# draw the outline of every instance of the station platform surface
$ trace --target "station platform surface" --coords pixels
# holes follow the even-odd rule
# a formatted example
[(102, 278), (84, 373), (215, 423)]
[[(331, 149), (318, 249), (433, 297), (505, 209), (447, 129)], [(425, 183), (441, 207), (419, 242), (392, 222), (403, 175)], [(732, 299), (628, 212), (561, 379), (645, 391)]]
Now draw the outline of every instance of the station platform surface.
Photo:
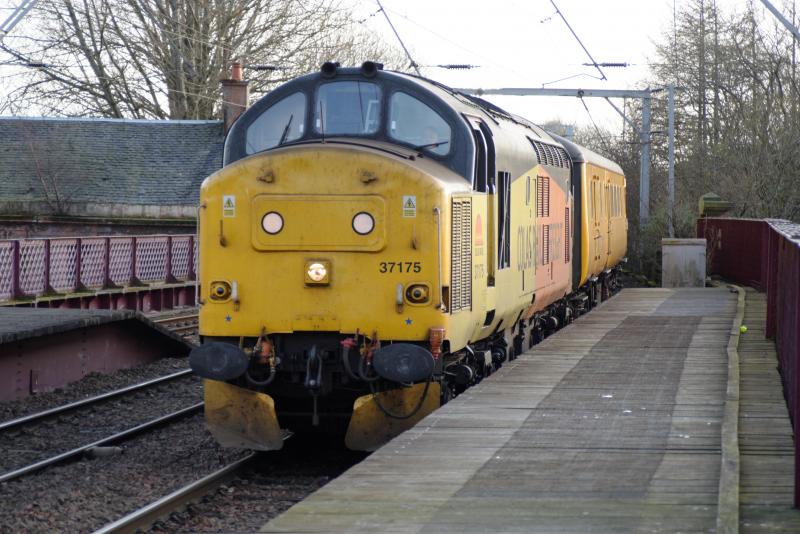
[(722, 452), (721, 432), (728, 379), (727, 349), (737, 308), (737, 293), (726, 288), (712, 289), (626, 289), (568, 327), (550, 337), (429, 416), (336, 479), (264, 526), (262, 532), (710, 532), (716, 531)]
[(0, 307), (0, 343), (5, 343), (47, 335), (59, 333), (74, 329), (100, 325), (116, 321), (132, 319), (137, 315), (134, 311), (91, 310), (77, 309), (54, 309), (15, 307)]

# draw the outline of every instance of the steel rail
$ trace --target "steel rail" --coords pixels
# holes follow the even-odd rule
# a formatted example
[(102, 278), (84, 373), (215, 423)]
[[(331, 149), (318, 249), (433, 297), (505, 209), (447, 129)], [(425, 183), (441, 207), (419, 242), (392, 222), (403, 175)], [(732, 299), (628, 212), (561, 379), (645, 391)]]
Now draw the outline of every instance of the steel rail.
[(0, 423), (0, 431), (6, 430), (52, 416), (84, 406), (92, 404), (131, 392), (188, 375), (192, 373), (191, 369), (186, 369), (172, 374), (159, 377), (154, 379), (111, 391), (92, 397), (39, 412)]
[(173, 327), (169, 328), (172, 332), (180, 335), (184, 335), (188, 332), (194, 331), (198, 330), (199, 326), (197, 323), (193, 325), (188, 325)]
[(40, 470), (52, 465), (76, 458), (92, 448), (109, 445), (137, 435), (146, 431), (164, 424), (190, 415), (204, 408), (204, 402), (196, 404), (131, 428), (110, 436), (76, 448), (29, 465), (0, 475), (0, 484)]
[(159, 324), (175, 322), (184, 321), (197, 320), (199, 316), (198, 312), (190, 315), (169, 317), (159, 317), (150, 319), (153, 323)]
[(251, 453), (219, 470), (189, 484), (115, 521), (95, 530), (93, 534), (108, 534), (131, 533), (148, 529), (152, 524), (179, 509), (211, 492), (219, 486), (236, 477), (255, 457), (257, 453)]

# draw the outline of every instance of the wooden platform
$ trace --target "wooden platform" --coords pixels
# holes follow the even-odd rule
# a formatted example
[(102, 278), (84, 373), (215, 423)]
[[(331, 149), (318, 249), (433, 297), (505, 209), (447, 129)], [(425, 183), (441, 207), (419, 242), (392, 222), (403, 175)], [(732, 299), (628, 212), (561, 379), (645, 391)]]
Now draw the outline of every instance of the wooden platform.
[(765, 338), (766, 310), (766, 295), (747, 289), (744, 323), (749, 330), (740, 337), (739, 349), (741, 374), (741, 401), (739, 419), (739, 443), (741, 455), (741, 511), (741, 532), (800, 532), (800, 511), (793, 508), (794, 472), (794, 454), (791, 425), (778, 371), (778, 363), (774, 342)]
[(726, 289), (628, 289), (502, 368), (496, 374), (432, 414), (332, 482), (263, 527), (266, 532), (531, 532), (715, 531), (720, 467), (720, 430), (727, 380), (727, 346), (736, 309), (736, 294)]

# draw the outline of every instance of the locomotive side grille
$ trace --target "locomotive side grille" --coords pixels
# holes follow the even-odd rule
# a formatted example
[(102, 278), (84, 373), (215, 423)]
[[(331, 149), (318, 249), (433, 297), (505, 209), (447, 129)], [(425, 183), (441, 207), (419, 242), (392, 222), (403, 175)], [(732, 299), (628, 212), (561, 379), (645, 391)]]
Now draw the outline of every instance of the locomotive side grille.
[(471, 199), (453, 199), (452, 205), (451, 262), (451, 284), (450, 293), (451, 299), (450, 306), (451, 312), (466, 309), (471, 309), (471, 290), (472, 274), (471, 269), (472, 247), (472, 224)]
[(565, 263), (569, 263), (570, 259), (570, 209), (565, 207), (565, 240), (564, 238), (565, 246), (565, 253), (564, 257), (565, 259)]
[(542, 264), (546, 265), (550, 263), (550, 225), (542, 225)]
[(550, 178), (545, 176), (537, 176), (537, 217), (549, 217), (550, 213)]

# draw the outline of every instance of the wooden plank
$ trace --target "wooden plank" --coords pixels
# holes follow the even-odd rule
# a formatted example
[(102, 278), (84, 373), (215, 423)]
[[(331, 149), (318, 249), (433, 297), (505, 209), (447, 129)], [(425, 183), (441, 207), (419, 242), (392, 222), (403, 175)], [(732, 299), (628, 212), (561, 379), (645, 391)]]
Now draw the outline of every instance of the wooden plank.
[(770, 340), (765, 339), (766, 299), (764, 294), (747, 288), (745, 317), (743, 322), (749, 330), (741, 335), (739, 349), (742, 375), (740, 423), (741, 477), (741, 532), (800, 532), (800, 511), (793, 509), (794, 473), (794, 452), (793, 435), (777, 367), (778, 363), (774, 343)]

